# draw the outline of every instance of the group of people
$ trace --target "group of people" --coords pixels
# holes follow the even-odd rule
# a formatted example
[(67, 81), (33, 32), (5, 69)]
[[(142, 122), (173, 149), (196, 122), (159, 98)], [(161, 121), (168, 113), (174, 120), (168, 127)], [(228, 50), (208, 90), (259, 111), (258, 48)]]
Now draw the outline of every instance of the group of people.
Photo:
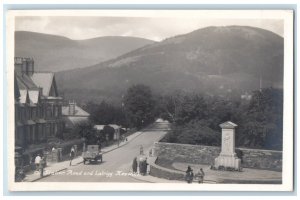
[(189, 165), (186, 171), (186, 175), (185, 180), (186, 178), (187, 183), (192, 183), (194, 178), (198, 181), (199, 185), (201, 183), (203, 183), (205, 174), (202, 168), (201, 167), (198, 173), (194, 175), (193, 170)]
[(147, 165), (148, 167), (147, 158), (145, 157), (140, 157), (138, 161), (138, 159), (136, 156), (133, 160), (132, 166), (132, 170), (135, 174), (136, 172), (137, 174), (138, 170), (141, 175), (146, 175), (147, 173)]
[(146, 175), (147, 173), (147, 168), (148, 164), (147, 162), (147, 158), (144, 154), (144, 151), (143, 146), (140, 146), (140, 155), (139, 157), (135, 157), (133, 160), (132, 167), (132, 171), (135, 173), (137, 173), (139, 169), (139, 173), (142, 175)]
[[(46, 166), (46, 159), (43, 155), (39, 153), (40, 154), (37, 154), (34, 160), (35, 168), (35, 170), (40, 172), (40, 177), (43, 177), (44, 175), (44, 169)], [(70, 161), (69, 165), (71, 166), (72, 165), (72, 161), (74, 158), (76, 154), (76, 148), (73, 146), (70, 151), (69, 158), (70, 156)], [(55, 151), (56, 150), (54, 146), (52, 149), (52, 151)]]

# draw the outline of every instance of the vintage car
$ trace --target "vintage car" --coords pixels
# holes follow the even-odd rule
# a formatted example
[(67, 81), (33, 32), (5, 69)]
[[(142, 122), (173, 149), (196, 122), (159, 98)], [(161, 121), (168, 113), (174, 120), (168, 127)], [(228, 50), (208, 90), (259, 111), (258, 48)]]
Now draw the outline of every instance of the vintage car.
[(99, 147), (99, 145), (87, 145), (85, 152), (84, 150), (82, 154), (83, 160), (83, 162), (85, 165), (88, 160), (90, 162), (93, 161), (97, 162), (99, 160), (101, 163), (102, 161), (102, 153)]

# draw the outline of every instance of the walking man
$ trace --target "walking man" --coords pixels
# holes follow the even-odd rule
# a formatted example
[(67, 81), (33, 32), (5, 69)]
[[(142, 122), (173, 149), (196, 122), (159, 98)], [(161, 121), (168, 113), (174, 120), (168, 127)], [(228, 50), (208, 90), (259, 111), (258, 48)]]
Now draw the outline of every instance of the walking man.
[(42, 179), (43, 176), (45, 164), (45, 157), (42, 156), (40, 160), (39, 165), (40, 176)]
[(140, 155), (143, 155), (144, 154), (143, 150), (143, 146), (141, 144), (140, 149)]
[(205, 174), (202, 168), (200, 168), (200, 170), (197, 174), (198, 181), (199, 185), (201, 183), (203, 183)]
[(69, 166), (73, 165), (72, 164), (72, 160), (74, 159), (75, 155), (75, 150), (72, 146), (70, 153), (70, 162)]
[(36, 170), (39, 170), (39, 166), (40, 164), (41, 158), (39, 154), (38, 153), (35, 159), (35, 162)]

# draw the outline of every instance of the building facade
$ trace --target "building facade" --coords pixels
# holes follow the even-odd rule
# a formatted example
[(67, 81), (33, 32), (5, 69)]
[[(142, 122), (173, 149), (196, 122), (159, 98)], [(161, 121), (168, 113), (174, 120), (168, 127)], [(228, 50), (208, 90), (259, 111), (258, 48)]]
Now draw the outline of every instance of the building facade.
[(44, 143), (51, 138), (63, 138), (63, 130), (62, 107), (62, 103), (63, 99), (58, 94), (54, 73), (48, 72), (38, 72), (34, 70), (34, 61), (30, 58), (15, 58), (15, 144), (26, 149), (31, 145)]
[(62, 107), (62, 112), (64, 123), (64, 136), (69, 139), (78, 137), (78, 135), (74, 135), (73, 130), (75, 127), (76, 129), (76, 125), (88, 123), (90, 114), (77, 105), (75, 101), (68, 101), (70, 102), (66, 105)]

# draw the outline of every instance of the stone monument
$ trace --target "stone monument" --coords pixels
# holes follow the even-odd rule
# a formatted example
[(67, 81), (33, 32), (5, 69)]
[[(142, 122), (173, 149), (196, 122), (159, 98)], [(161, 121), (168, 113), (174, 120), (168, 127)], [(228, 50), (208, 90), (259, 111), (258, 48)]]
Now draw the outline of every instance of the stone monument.
[(236, 170), (240, 170), (241, 165), (241, 161), (237, 156), (235, 152), (235, 128), (238, 126), (232, 122), (228, 121), (219, 125), (222, 129), (222, 134), (221, 151), (220, 155), (216, 158), (215, 159), (215, 165), (214, 167), (218, 169), (220, 165), (221, 166), (225, 168), (228, 167), (233, 168)]

